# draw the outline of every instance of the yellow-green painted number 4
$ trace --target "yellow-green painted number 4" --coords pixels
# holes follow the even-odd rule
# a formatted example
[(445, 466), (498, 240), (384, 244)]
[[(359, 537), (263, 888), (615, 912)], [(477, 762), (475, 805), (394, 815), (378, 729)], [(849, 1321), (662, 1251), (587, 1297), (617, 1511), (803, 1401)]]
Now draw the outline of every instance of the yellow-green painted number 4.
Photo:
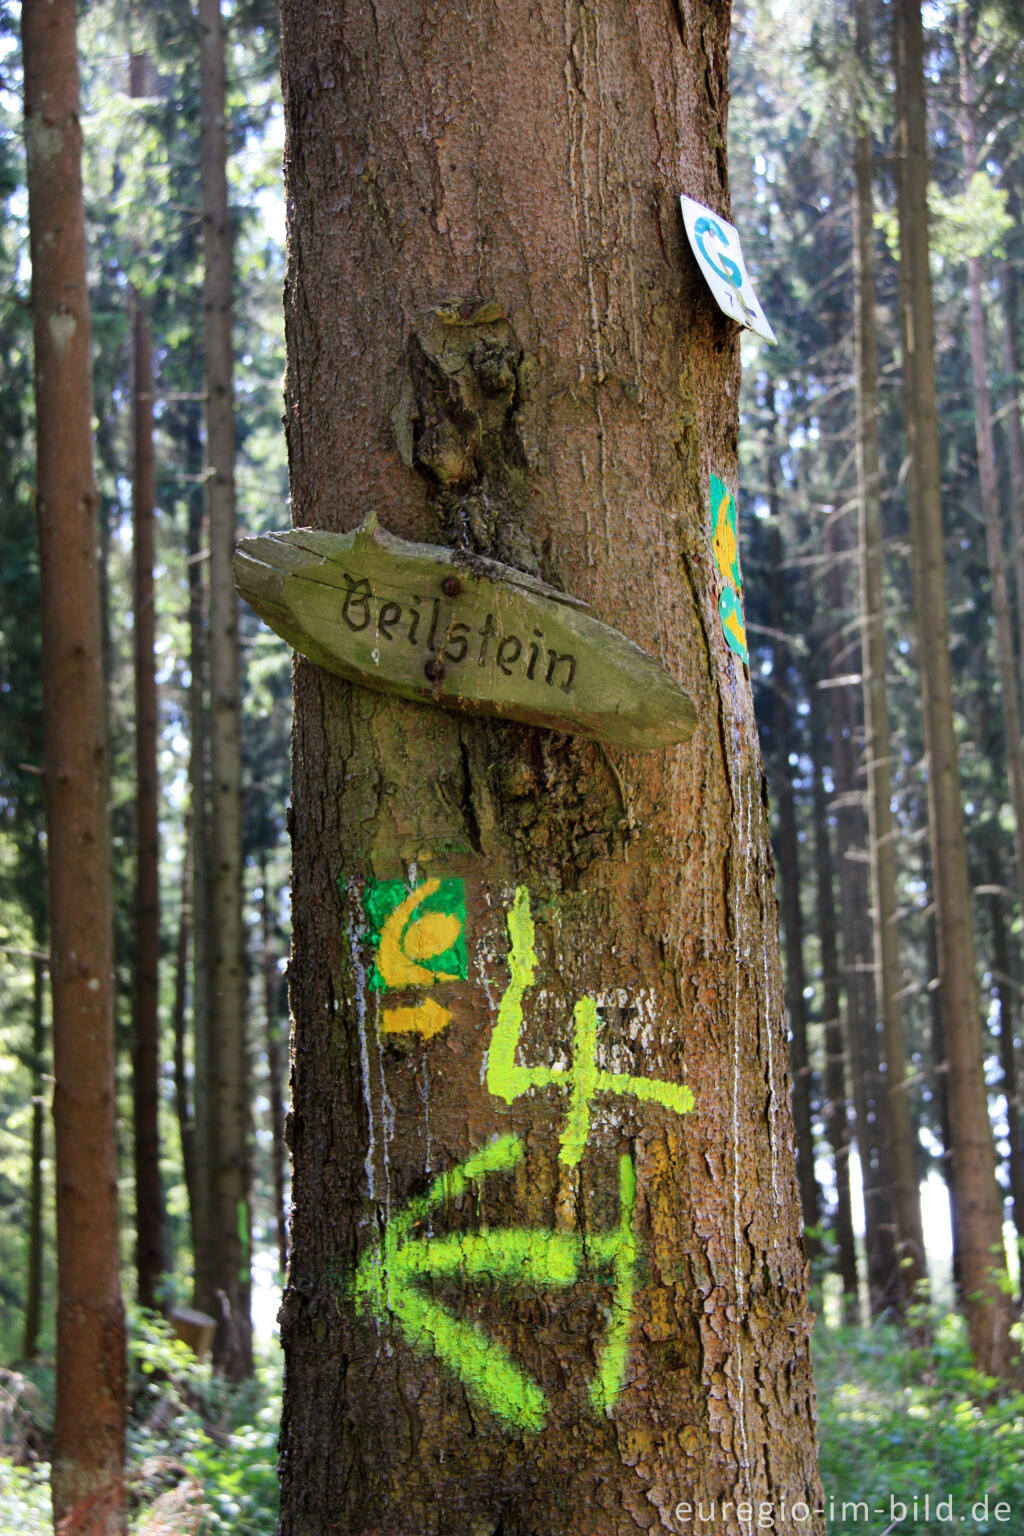
[(590, 1131), (592, 1101), (600, 1093), (630, 1096), (644, 1102), (655, 1102), (681, 1115), (693, 1109), (694, 1101), (690, 1087), (662, 1080), (600, 1069), (597, 1065), (598, 1006), (593, 998), (583, 997), (574, 1005), (573, 1058), (569, 1068), (519, 1066), (516, 1062), (517, 1045), (524, 1018), (523, 997), (534, 981), (536, 968), (535, 935), (528, 890), (519, 887), (508, 917), (510, 982), (500, 1002), (488, 1052), (487, 1087), (492, 1094), (510, 1103), (534, 1087), (554, 1087), (568, 1093), (570, 1105), (560, 1139), (560, 1162), (572, 1167), (580, 1163)]

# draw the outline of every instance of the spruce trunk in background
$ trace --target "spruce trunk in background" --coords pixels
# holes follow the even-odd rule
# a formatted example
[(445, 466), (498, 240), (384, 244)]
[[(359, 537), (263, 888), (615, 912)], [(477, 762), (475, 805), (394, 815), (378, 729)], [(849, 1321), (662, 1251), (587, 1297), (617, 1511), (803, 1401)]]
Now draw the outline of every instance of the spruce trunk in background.
[(214, 1219), (212, 1108), (213, 1089), (210, 1047), (210, 960), (209, 715), (206, 682), (208, 668), (205, 569), (203, 542), (205, 494), (201, 409), (190, 402), (185, 413), (184, 433), (185, 459), (190, 487), (187, 537), (189, 649), (188, 717), (189, 721), (189, 818), (191, 923), (191, 1005), (193, 1056), (192, 1140), (195, 1175), (190, 1206), (194, 1245), (194, 1305), (217, 1316), (215, 1263), (217, 1247)]
[(274, 1226), (280, 1275), (284, 1277), (287, 1267), (288, 1235), (286, 1188), (285, 1094), (287, 1034), (287, 1008), (285, 986), (278, 962), (280, 950), (273, 914), (274, 904), (269, 885), (269, 860), (264, 856), (261, 869), (261, 890), (262, 973), (271, 1140), (271, 1184), (273, 1192)]
[[(160, 907), (159, 902), (159, 792), (157, 767), (158, 717), (155, 644), (156, 636), (154, 583), (156, 494), (153, 430), (154, 375), (152, 337), (146, 308), (132, 291), (134, 472), (133, 477), (134, 651), (136, 767), (136, 875), (134, 921), (134, 967), (132, 1005), (132, 1067), (136, 1229), (137, 1296), (141, 1306), (156, 1309), (165, 1265), (158, 1115), (160, 1058), (159, 1004)], [(132, 95), (142, 95), (141, 72), (145, 61), (132, 56)]]
[[(711, 505), (724, 522), (736, 476), (738, 346), (684, 242), (679, 192), (728, 211), (724, 145), (728, 28), (725, 12), (613, 0), (596, 7), (504, 0), (463, 13), (443, 3), (285, 1), (283, 46), (289, 215), (287, 415), (294, 523), (348, 532), (373, 511), (397, 535), (490, 556), (568, 591), (661, 660), (697, 702), (698, 728), (688, 744), (642, 753), (386, 698), (299, 661), (295, 669), (293, 950), (289, 971), (294, 1022), (292, 1254), (281, 1325), (286, 1353), (281, 1530), (285, 1536), (385, 1532), (390, 1536), (609, 1536), (692, 1519), (698, 1498), (818, 1504), (804, 1278), (766, 805), (749, 682), (718, 617), (724, 580), (711, 547)], [(426, 643), (430, 679), (460, 656), (456, 634)], [(443, 593), (411, 591), (402, 644), (416, 621)], [(530, 631), (502, 636), (506, 661), (529, 655)]]
[[(930, 1049), (936, 1107), (936, 1130), (941, 1146), (938, 1163), (946, 1187), (951, 1229), (951, 1270), (953, 1290), (958, 1306), (962, 1299), (962, 1270), (954, 1180), (953, 1141), (950, 1123), (950, 1097), (948, 1081), (948, 1059), (944, 1038), (942, 1006), (936, 981), (939, 973), (937, 924), (933, 903), (926, 919), (925, 935), (926, 951), (926, 974), (929, 979), (928, 994), (928, 1016)], [(926, 854), (923, 861), (922, 878), (926, 891), (933, 891), (930, 854)]]
[[(981, 518), (984, 524), (989, 571), (1009, 798), (1013, 815), (1014, 883), (1019, 902), (1024, 901), (1024, 743), (1021, 730), (1020, 684), (1014, 650), (1013, 627), (1007, 573), (1006, 544), (999, 496), (983, 290), (984, 276), (981, 257), (973, 253), (967, 256), (968, 300), (972, 387)], [(972, 52), (975, 32), (967, 3), (960, 6), (960, 118), (964, 157), (964, 188), (968, 192), (979, 169), (976, 116), (976, 90)]]
[[(1006, 919), (1001, 838), (997, 832), (990, 832), (987, 841), (987, 871), (989, 904), (993, 939), (993, 983), (999, 1006), (999, 1052), (1003, 1093), (1005, 1098), (1007, 1127), (1006, 1134), (1007, 1149), (1006, 1168), (1014, 1224), (1018, 1245), (1024, 1240), (1024, 1146), (1022, 1142), (1021, 1109), (1015, 1033), (1015, 1025), (1018, 1009), (1011, 966), (1008, 930)], [(1023, 1289), (1018, 1282), (1018, 1297)]]
[(53, 1008), (58, 1274), (56, 1400), (52, 1462), (53, 1516), (66, 1536), (118, 1536), (125, 1528), (123, 1465), (125, 1402), (124, 1318), (119, 1281), (110, 862), (97, 548), (96, 492), (92, 464), (92, 400), (74, 0), (25, 0), (22, 11), (37, 426), (37, 495), (43, 643), (44, 744)]
[[(855, 740), (858, 723), (852, 689), (848, 684), (829, 688), (832, 729), (832, 769), (837, 838), (836, 857), (839, 870), (840, 923), (858, 1153), (861, 1165), (865, 1211), (865, 1242), (871, 1316), (878, 1316), (900, 1301), (900, 1279), (895, 1252), (896, 1212), (879, 1067), (879, 1045), (875, 1028), (877, 1012), (866, 854), (868, 838), (862, 791), (857, 782)], [(827, 572), (826, 587), (831, 615), (845, 615), (851, 608), (845, 578), (848, 544), (837, 516), (826, 529)], [(830, 658), (834, 677), (841, 678), (850, 672), (846, 646), (837, 646)]]
[(31, 1161), (28, 1210), (28, 1229), (24, 1325), (22, 1355), (27, 1363), (37, 1358), (42, 1312), (43, 1214), (43, 1163), (45, 1139), (44, 1114), (45, 1027), (44, 1018), (45, 957), (37, 948), (44, 940), (41, 923), (37, 922), (34, 931), (36, 950), (32, 955), (33, 971), (31, 1050), (32, 1105), (31, 1143)]
[(250, 1211), (244, 957), (238, 615), (232, 572), (235, 532), (233, 369), (232, 344), (232, 238), (228, 198), (224, 44), (219, 0), (200, 0), (201, 169), (204, 284), (204, 346), (206, 391), (207, 500), (209, 523), (209, 695), (210, 983), (208, 1027), (210, 1142), (215, 1247), (213, 1257), (214, 1298), (200, 1297), (219, 1319), (213, 1358), (230, 1379), (244, 1378), (252, 1371)]
[[(890, 755), (892, 751), (888, 704), (878, 426), (878, 356), (874, 286), (874, 239), (871, 134), (859, 100), (854, 102), (854, 284), (856, 340), (856, 448), (859, 525), (861, 642), (869, 844), (876, 1002), (882, 1021), (886, 1073), (883, 1087), (897, 1229), (896, 1246), (903, 1300), (911, 1300), (927, 1280), (918, 1174), (908, 1092), (901, 996), (902, 986), (897, 919), (895, 824), (891, 806)], [(858, 0), (856, 20), (858, 57), (865, 77), (870, 66), (871, 0)]]
[(194, 1098), (189, 1086), (194, 1087), (195, 1074), (193, 1066), (191, 1085), (187, 1061), (187, 1007), (190, 951), (194, 939), (192, 918), (193, 856), (193, 838), (190, 810), (185, 817), (183, 838), (185, 851), (177, 936), (175, 948), (174, 993), (172, 1009), (173, 1070), (175, 1110), (182, 1156), (182, 1168), (186, 1190), (192, 1251), (196, 1254), (196, 1171)]
[(810, 745), (813, 778), (812, 795), (816, 880), (816, 929), (820, 946), (823, 1030), (825, 1058), (823, 1119), (826, 1138), (832, 1150), (836, 1193), (835, 1234), (837, 1268), (842, 1284), (844, 1322), (857, 1324), (860, 1313), (856, 1243), (853, 1223), (850, 1166), (851, 1147), (847, 1066), (851, 1055), (841, 1013), (838, 931), (835, 897), (835, 877), (824, 775), (827, 758), (825, 707), (813, 661), (809, 671)]
[(899, 140), (898, 179), (905, 387), (910, 465), (909, 490), (916, 616), (928, 771), (928, 798), (935, 899), (940, 997), (946, 1057), (956, 1219), (964, 1305), (972, 1349), (979, 1367), (993, 1376), (1010, 1376), (1016, 1369), (1018, 1352), (1008, 1333), (1015, 1314), (1008, 1285), (1002, 1234), (1002, 1194), (995, 1177), (995, 1156), (983, 1062), (983, 1048), (952, 694), (935, 375), (927, 197), (927, 167), (922, 20), (919, 0), (898, 0), (894, 15)]
[(772, 578), (773, 686), (771, 708), (771, 732), (776, 769), (775, 794), (777, 821), (776, 854), (779, 874), (786, 1008), (790, 1034), (790, 1059), (793, 1078), (792, 1096), (799, 1186), (809, 1257), (813, 1260), (820, 1251), (821, 1199), (814, 1166), (815, 1156), (812, 1116), (812, 1071), (809, 1058), (801, 874), (792, 757), (797, 756), (794, 726), (796, 712), (790, 686), (791, 651), (786, 632), (786, 581), (781, 524), (782, 510), (779, 488), (779, 428), (774, 383), (766, 377), (765, 392), (767, 502), (771, 522)]
[[(1001, 413), (1004, 418), (1009, 461), (1010, 526), (1016, 603), (1015, 608), (1018, 657), (1024, 658), (1024, 430), (1021, 419), (1021, 381), (1022, 373), (1018, 334), (1020, 317), (1019, 282), (1014, 259), (1008, 256), (1002, 267), (1004, 372), (1006, 399)], [(1014, 179), (1008, 172), (1005, 179), (1008, 184), (1007, 209), (1017, 229), (1021, 227), (1021, 206)]]

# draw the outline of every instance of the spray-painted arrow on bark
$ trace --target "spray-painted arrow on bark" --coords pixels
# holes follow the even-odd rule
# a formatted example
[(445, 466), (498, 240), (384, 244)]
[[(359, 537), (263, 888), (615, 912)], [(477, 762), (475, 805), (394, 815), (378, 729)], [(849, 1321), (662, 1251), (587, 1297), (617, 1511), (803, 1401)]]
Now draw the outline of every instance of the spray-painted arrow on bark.
[(591, 1403), (599, 1413), (613, 1406), (623, 1382), (633, 1313), (637, 1243), (632, 1231), (636, 1184), (634, 1163), (627, 1155), (619, 1159), (619, 1223), (612, 1231), (587, 1235), (544, 1229), (499, 1228), (435, 1237), (411, 1237), (413, 1230), (437, 1207), (464, 1194), (470, 1183), (516, 1166), (524, 1156), (524, 1145), (518, 1136), (501, 1137), (434, 1181), (426, 1195), (413, 1200), (387, 1224), (381, 1246), (366, 1252), (355, 1273), (353, 1289), (359, 1311), (372, 1310), (380, 1320), (393, 1317), (410, 1345), (421, 1353), (432, 1353), (454, 1372), (474, 1396), (508, 1424), (527, 1431), (540, 1431), (547, 1417), (548, 1401), (542, 1389), (514, 1363), (506, 1348), (474, 1324), (461, 1321), (420, 1289), (420, 1281), (453, 1279), (547, 1288), (565, 1288), (590, 1279), (595, 1272), (610, 1275), (613, 1287), (608, 1331), (590, 1390)]

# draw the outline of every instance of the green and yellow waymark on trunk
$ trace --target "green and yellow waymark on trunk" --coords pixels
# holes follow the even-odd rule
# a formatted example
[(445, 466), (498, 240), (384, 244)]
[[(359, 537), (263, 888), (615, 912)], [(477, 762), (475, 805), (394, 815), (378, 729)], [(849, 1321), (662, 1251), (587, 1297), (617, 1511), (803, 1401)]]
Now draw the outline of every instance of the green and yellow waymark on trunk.
[[(363, 907), (370, 925), (369, 938), (375, 953), (368, 985), (373, 992), (432, 987), (436, 983), (467, 979), (465, 887), (461, 878), (430, 878), (409, 888), (402, 880), (369, 880), (363, 896)], [(449, 1024), (452, 1014), (430, 996), (422, 1000), (380, 1010), (379, 1027), (384, 1034), (417, 1034), (429, 1040)]]
[(371, 989), (380, 991), (433, 985), (437, 981), (466, 979), (467, 973), (465, 890), (460, 878), (429, 878), (411, 889), (402, 880), (370, 880), (364, 893), (363, 906), (371, 926), (370, 938), (374, 948), (374, 963), (369, 982)]
[(410, 1235), (432, 1212), (465, 1193), (470, 1184), (514, 1167), (524, 1158), (524, 1144), (518, 1136), (505, 1136), (491, 1143), (433, 1182), (426, 1194), (409, 1202), (386, 1226), (382, 1244), (366, 1252), (356, 1271), (352, 1288), (359, 1310), (370, 1310), (382, 1321), (391, 1316), (413, 1349), (439, 1358), (479, 1401), (509, 1425), (523, 1431), (541, 1431), (546, 1421), (549, 1401), (540, 1386), (517, 1365), (505, 1347), (474, 1324), (463, 1322), (424, 1292), (423, 1282), (457, 1279), (469, 1283), (562, 1290), (608, 1273), (613, 1287), (608, 1329), (589, 1394), (592, 1406), (600, 1413), (614, 1406), (624, 1378), (634, 1306), (637, 1245), (632, 1229), (636, 1195), (635, 1167), (628, 1155), (619, 1159), (619, 1222), (611, 1231), (587, 1234), (545, 1229), (482, 1227), (478, 1232), (416, 1237)]
[(738, 533), (738, 516), (735, 498), (729, 488), (713, 473), (710, 477), (710, 492), (712, 535), (712, 547), (717, 565), (725, 581), (718, 603), (720, 620), (727, 644), (745, 665), (749, 664), (746, 631), (743, 610), (743, 585), (740, 568)]

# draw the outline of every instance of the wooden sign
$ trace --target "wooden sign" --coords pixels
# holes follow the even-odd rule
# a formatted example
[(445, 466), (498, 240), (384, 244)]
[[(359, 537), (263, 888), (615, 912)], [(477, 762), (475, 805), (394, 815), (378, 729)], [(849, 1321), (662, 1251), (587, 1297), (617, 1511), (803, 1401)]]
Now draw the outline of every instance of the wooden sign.
[(267, 624), (299, 652), (331, 672), (374, 689), (447, 708), (503, 717), (630, 748), (652, 748), (690, 739), (697, 718), (691, 700), (662, 667), (621, 634), (600, 622), (586, 605), (509, 566), (462, 551), (406, 541), (386, 533), (372, 514), (359, 529), (344, 535), (304, 528), (248, 538), (240, 542), (234, 564), (238, 591)]

